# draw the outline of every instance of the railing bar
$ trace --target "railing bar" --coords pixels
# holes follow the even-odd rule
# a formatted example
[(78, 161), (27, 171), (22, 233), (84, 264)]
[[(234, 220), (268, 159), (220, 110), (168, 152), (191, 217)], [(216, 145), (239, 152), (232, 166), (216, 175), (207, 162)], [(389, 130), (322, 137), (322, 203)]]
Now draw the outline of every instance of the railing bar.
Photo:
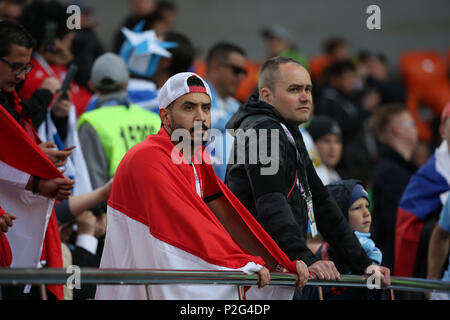
[[(146, 269), (136, 270), (114, 269), (98, 269), (86, 268), (81, 270), (81, 283), (86, 284), (114, 284), (143, 285), (182, 284), (216, 284), (253, 285), (257, 284), (257, 275), (246, 275), (240, 272), (228, 271), (207, 271), (185, 270), (158, 270)], [(0, 284), (11, 284), (15, 285), (22, 284), (65, 284), (70, 274), (66, 273), (66, 269), (18, 269), (0, 268)], [(450, 283), (435, 280), (391, 277), (391, 285), (382, 289), (392, 289), (406, 291), (435, 291), (450, 292)], [(341, 275), (341, 281), (328, 281), (310, 280), (307, 285), (326, 286), (355, 287), (365, 287), (366, 283), (361, 276), (351, 275)], [(272, 273), (270, 285), (283, 286), (293, 286), (295, 283), (295, 278), (292, 274), (278, 273)]]

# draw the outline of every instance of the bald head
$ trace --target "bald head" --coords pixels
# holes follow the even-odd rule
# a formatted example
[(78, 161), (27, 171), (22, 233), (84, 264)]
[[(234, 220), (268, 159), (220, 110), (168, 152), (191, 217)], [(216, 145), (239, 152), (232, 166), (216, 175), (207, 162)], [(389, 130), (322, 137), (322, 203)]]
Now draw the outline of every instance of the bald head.
[(273, 92), (275, 89), (275, 83), (279, 80), (280, 76), (280, 65), (291, 63), (295, 64), (303, 68), (301, 64), (295, 60), (287, 57), (278, 56), (268, 60), (261, 66), (259, 74), (258, 89), (260, 92), (262, 88), (268, 88)]

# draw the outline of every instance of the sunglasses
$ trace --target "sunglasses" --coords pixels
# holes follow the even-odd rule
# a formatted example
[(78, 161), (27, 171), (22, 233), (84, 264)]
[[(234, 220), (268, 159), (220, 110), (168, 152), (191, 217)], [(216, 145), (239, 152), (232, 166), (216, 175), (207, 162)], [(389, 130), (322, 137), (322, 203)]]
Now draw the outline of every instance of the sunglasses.
[(18, 63), (12, 63), (6, 60), (7, 59), (0, 58), (0, 61), (4, 63), (9, 65), (13, 73), (17, 76), (21, 74), (23, 72), (25, 72), (25, 76), (26, 75), (32, 70), (34, 66), (30, 63), (28, 63), (25, 65)]
[(235, 76), (241, 75), (246, 76), (247, 74), (247, 70), (241, 67), (230, 64), (224, 64), (222, 65), (230, 69), (232, 69), (231, 70)]

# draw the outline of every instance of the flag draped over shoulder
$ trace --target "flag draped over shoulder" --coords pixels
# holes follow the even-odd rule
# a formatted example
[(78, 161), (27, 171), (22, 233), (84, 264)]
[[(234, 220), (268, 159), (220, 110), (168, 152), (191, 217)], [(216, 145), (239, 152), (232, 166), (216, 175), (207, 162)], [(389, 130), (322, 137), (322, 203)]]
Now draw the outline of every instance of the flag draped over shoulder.
[[(17, 217), (13, 226), (6, 235), (11, 247), (12, 255), (11, 267), (37, 267), (42, 255), (46, 260), (49, 267), (62, 267), (61, 243), (56, 219), (53, 209), (54, 200), (33, 194), (29, 191), (9, 186), (0, 184), (0, 191), (1, 195), (0, 202), (5, 211)], [(29, 135), (4, 108), (0, 106), (0, 160), (10, 166), (12, 170), (21, 171), (45, 179), (62, 178), (63, 176)], [(62, 299), (62, 286), (49, 286), (50, 290), (60, 299)]]
[(30, 137), (25, 131), (7, 111), (2, 107), (0, 107), (0, 126), (1, 130), (0, 149), (0, 160), (21, 171), (27, 172), (32, 175), (38, 176), (44, 179), (50, 179), (63, 176), (34, 141)]
[(395, 260), (394, 275), (408, 277), (412, 277), (420, 239), (425, 219), (432, 213), (440, 209), (450, 189), (450, 157), (446, 141), (443, 141), (441, 145), (427, 162), (411, 178), (404, 192), (399, 204), (397, 215), (395, 242)]
[[(144, 268), (167, 269), (228, 270), (241, 270), (245, 272), (259, 271), (264, 264), (262, 258), (253, 256), (235, 242), (205, 202), (196, 192), (196, 185), (192, 165), (172, 163), (171, 155), (174, 147), (165, 129), (161, 128), (160, 132), (134, 147), (125, 155), (116, 172), (108, 205), (108, 227), (102, 259), (100, 268)], [(296, 264), (287, 257), (248, 211), (214, 173), (206, 152), (204, 152), (203, 164), (195, 166), (202, 183), (205, 198), (212, 195), (210, 190), (221, 192), (228, 202), (237, 212), (248, 229), (249, 233), (256, 237), (278, 263), (292, 272), (296, 272)], [(229, 299), (237, 292), (236, 287), (224, 286), (169, 286), (152, 286), (152, 297), (158, 299)], [(145, 298), (145, 288), (98, 286), (96, 299), (134, 299)]]

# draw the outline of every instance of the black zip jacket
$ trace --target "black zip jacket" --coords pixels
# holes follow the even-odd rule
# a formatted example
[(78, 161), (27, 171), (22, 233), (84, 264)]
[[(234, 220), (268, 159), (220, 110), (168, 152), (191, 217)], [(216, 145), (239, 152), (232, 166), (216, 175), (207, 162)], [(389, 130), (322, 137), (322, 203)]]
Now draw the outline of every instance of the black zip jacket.
[[(311, 190), (316, 221), (319, 232), (334, 248), (355, 273), (361, 274), (371, 263), (336, 203), (318, 177), (308, 154), (298, 127), (292, 127), (288, 125), (277, 110), (272, 106), (259, 100), (258, 96), (254, 93), (245, 104), (240, 107), (227, 124), (226, 129), (240, 130), (257, 129), (258, 143), (248, 137), (245, 138), (245, 164), (237, 164), (239, 150), (238, 139), (235, 140), (230, 160), (234, 160), (233, 164), (228, 163), (226, 177), (226, 185), (253, 215), (291, 260), (303, 260), (308, 266), (319, 260), (307, 247), (306, 240), (308, 220), (306, 203), (302, 197), (300, 189), (296, 183), (296, 175), (304, 187)], [(259, 129), (268, 129), (267, 136), (269, 141), (267, 145), (267, 154), (271, 157), (271, 130), (278, 130), (278, 157), (271, 163), (279, 166), (278, 171), (272, 175), (261, 174), (261, 169), (271, 167), (260, 156), (258, 152), (254, 154), (255, 143), (259, 145), (260, 133)], [(284, 123), (294, 138), (300, 157), (298, 161), (296, 150), (290, 142), (280, 123)], [(257, 157), (256, 163), (252, 162), (250, 156)]]

